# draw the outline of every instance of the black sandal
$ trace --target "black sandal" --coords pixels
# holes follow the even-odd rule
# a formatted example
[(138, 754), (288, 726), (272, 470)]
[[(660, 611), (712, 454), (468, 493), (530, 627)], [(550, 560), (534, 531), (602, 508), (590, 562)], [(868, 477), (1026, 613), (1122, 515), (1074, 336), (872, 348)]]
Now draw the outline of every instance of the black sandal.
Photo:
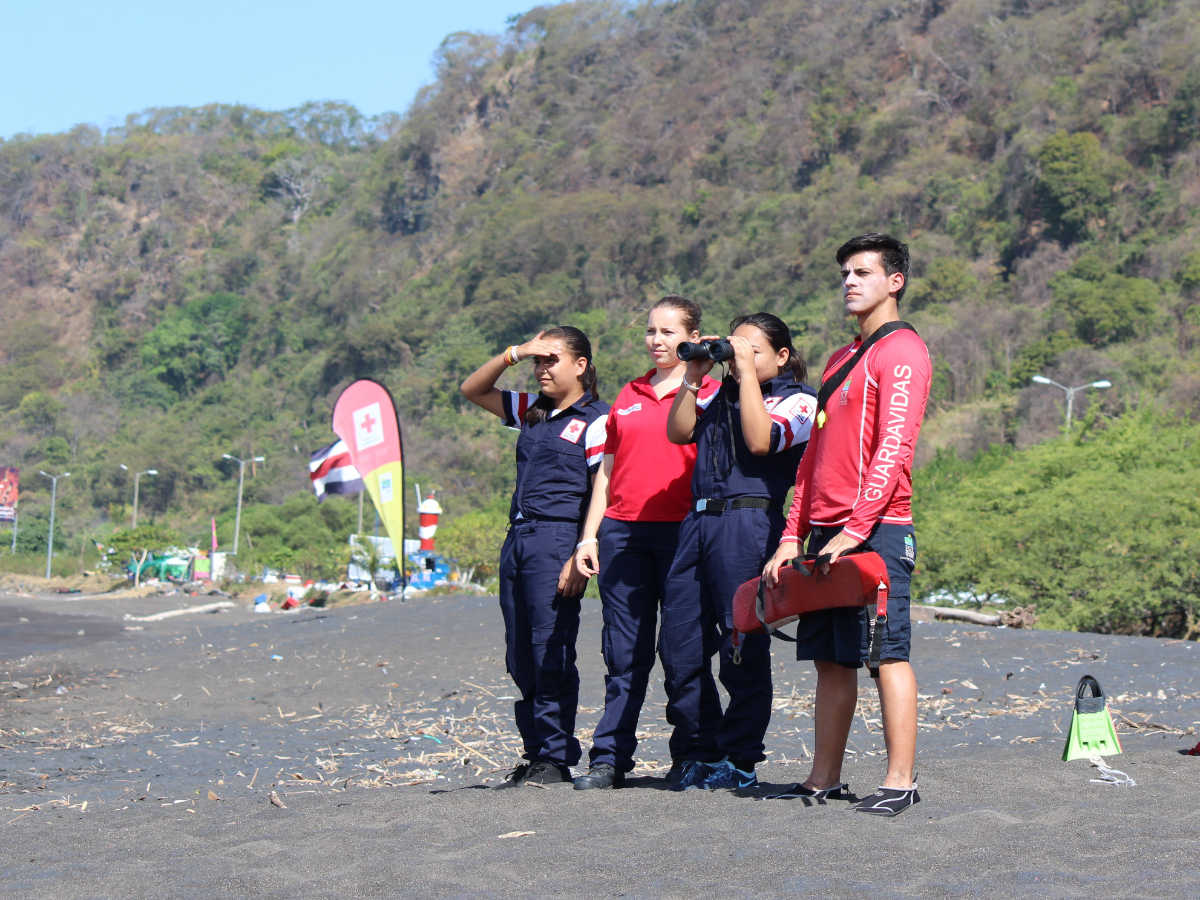
[(806, 798), (822, 805), (827, 799), (845, 799), (842, 792), (848, 790), (848, 784), (844, 783), (821, 789), (813, 789), (801, 783), (793, 783), (781, 792), (769, 795), (766, 799), (779, 799)]
[(888, 817), (894, 817), (921, 800), (914, 781), (914, 787), (906, 789), (879, 787), (875, 793), (863, 799), (853, 807), (856, 811), (869, 814)]

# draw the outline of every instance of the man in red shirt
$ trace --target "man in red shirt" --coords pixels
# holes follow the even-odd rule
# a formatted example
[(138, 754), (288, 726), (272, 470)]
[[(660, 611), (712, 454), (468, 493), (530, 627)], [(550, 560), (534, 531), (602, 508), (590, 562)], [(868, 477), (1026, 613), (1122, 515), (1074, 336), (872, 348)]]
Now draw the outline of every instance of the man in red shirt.
[[(909, 581), (917, 553), (911, 515), (913, 453), (929, 393), (931, 366), (927, 348), (914, 330), (899, 321), (899, 306), (910, 270), (907, 246), (891, 236), (871, 232), (848, 241), (838, 251), (846, 310), (858, 319), (859, 337), (832, 355), (821, 379), (826, 383), (867, 344), (867, 348), (825, 402), (797, 472), (793, 502), (779, 548), (763, 570), (767, 583), (774, 584), (781, 568), (800, 554), (801, 543), (807, 535), (809, 556), (829, 554), (831, 563), (858, 547), (877, 551), (887, 563), (890, 583), (887, 624), (882, 625), (878, 686), (888, 761), (887, 775), (879, 789), (856, 804), (857, 811), (892, 817), (918, 801), (914, 771), (917, 722), (917, 685), (910, 662)], [(787, 793), (816, 798), (840, 798), (847, 787), (841, 781), (842, 760), (857, 701), (857, 671), (868, 655), (868, 610), (837, 609), (802, 615), (797, 632), (797, 658), (814, 660), (818, 675), (815, 704), (815, 748), (811, 774)]]

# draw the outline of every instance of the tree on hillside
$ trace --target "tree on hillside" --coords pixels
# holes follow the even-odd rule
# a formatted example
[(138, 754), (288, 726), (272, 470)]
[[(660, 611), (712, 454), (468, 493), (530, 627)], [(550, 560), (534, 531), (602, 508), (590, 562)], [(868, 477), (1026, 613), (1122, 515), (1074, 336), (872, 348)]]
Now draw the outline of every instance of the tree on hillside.
[(1178, 352), (1182, 355), (1188, 354), (1195, 344), (1197, 332), (1200, 332), (1200, 251), (1193, 251), (1184, 260), (1177, 277), (1180, 288), (1180, 299), (1174, 306), (1172, 312), (1175, 320)]
[(1200, 66), (1193, 66), (1185, 75), (1167, 107), (1165, 127), (1165, 143), (1170, 151), (1178, 152), (1184, 149), (1200, 138)]
[(1069, 243), (1085, 239), (1108, 214), (1113, 197), (1111, 166), (1097, 137), (1089, 132), (1070, 134), (1060, 131), (1049, 138), (1037, 152), (1038, 180), (1037, 188), (1044, 216), (1054, 237)]
[(228, 293), (214, 293), (193, 299), (170, 313), (147, 335), (142, 344), (141, 357), (148, 372), (180, 395), (189, 393), (204, 385), (208, 379), (220, 377), (237, 362), (251, 316), (247, 299)]
[(1069, 316), (1079, 339), (1093, 346), (1103, 346), (1153, 332), (1157, 325), (1157, 315), (1162, 299), (1162, 291), (1154, 281), (1142, 278), (1130, 278), (1111, 271), (1080, 278), (1075, 273), (1076, 268), (1055, 276), (1049, 281), (1056, 300)]

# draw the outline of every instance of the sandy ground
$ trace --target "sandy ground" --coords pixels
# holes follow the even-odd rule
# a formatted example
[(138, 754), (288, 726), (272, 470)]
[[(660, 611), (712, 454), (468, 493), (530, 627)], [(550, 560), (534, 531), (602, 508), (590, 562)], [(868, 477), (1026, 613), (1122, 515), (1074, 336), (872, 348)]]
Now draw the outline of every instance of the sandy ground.
[[(850, 813), (847, 804), (764, 799), (764, 793), (807, 774), (814, 675), (776, 644), (775, 707), (760, 792), (668, 792), (658, 779), (668, 765), (661, 679), (656, 671), (643, 717), (638, 769), (626, 790), (579, 792), (563, 787), (487, 791), (518, 759), (495, 598), (455, 596), (260, 615), (245, 606), (147, 623), (125, 618), (218, 600), (181, 593), (135, 596), (38, 594), (12, 590), (0, 595), (0, 860), (5, 895), (58, 897), (239, 895), (295, 896), (739, 896), (819, 893), (835, 896), (1200, 896), (1200, 809), (1195, 805), (1200, 759), (1178, 752), (1196, 744), (1200, 720), (1200, 648), (1194, 643), (930, 623), (915, 624), (914, 653), (922, 694), (919, 765), (923, 802), (895, 820)], [(1106, 688), (1126, 752), (1108, 761), (1137, 780), (1135, 788), (1101, 784), (1086, 761), (1060, 762), (1076, 681), (1089, 672)], [(845, 775), (859, 795), (873, 791), (883, 766), (877, 703), (865, 678)], [(586, 747), (603, 693), (598, 606), (589, 601), (579, 642), (582, 683), (580, 736)]]

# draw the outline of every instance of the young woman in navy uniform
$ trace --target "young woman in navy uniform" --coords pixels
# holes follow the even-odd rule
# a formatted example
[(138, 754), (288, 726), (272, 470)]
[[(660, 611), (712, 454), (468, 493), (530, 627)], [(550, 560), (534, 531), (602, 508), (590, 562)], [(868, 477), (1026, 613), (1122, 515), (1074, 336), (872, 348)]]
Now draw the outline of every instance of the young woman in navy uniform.
[[(510, 507), (510, 524), (500, 559), (500, 604), (505, 624), (506, 666), (522, 696), (514, 704), (515, 720), (524, 744), (524, 760), (507, 777), (502, 786), (571, 782), (570, 768), (580, 760), (581, 748), (574, 735), (579, 683), (575, 649), (580, 617), (580, 602), (587, 580), (573, 564), (580, 524), (587, 509), (593, 475), (602, 460), (608, 405), (598, 400), (591, 344), (582, 331), (568, 325), (546, 330), (486, 362), (463, 382), (460, 390), (467, 399), (502, 419), (505, 425), (521, 430), (516, 447), (517, 480)], [(539, 394), (500, 390), (494, 386), (503, 371), (524, 359), (532, 359)]]
[[(716, 395), (706, 404), (700, 379), (713, 367), (712, 359), (689, 359), (683, 384), (668, 418), (668, 437), (676, 443), (695, 442), (698, 453), (692, 484), (694, 506), (681, 526), (677, 551), (670, 571), (662, 618), (661, 652), (668, 682), (674, 682), (675, 698), (669, 719), (682, 737), (673, 749), (682, 765), (675, 789), (755, 786), (755, 764), (764, 759), (763, 742), (770, 716), (772, 699), (770, 637), (764, 634), (744, 636), (736, 647), (732, 625), (732, 600), (737, 586), (758, 575), (785, 527), (782, 507), (809, 434), (817, 393), (802, 381), (807, 373), (784, 322), (767, 312), (736, 318), (731, 324), (732, 367)], [(723, 713), (709, 659), (719, 653), (719, 676), (731, 699)]]
[[(644, 341), (654, 367), (620, 389), (608, 418), (605, 450), (575, 560), (584, 576), (597, 575), (604, 623), (601, 647), (606, 665), (604, 710), (594, 733), (588, 773), (575, 779), (575, 790), (620, 787), (633, 766), (637, 723), (656, 656), (658, 608), (665, 595), (666, 578), (677, 544), (679, 525), (691, 506), (691, 478), (696, 456), (695, 445), (674, 445), (666, 439), (666, 418), (681, 384), (685, 367), (674, 351), (679, 342), (699, 340), (700, 308), (692, 300), (668, 294), (649, 311)], [(706, 398), (716, 391), (719, 383), (707, 377), (701, 390)], [(672, 689), (668, 683), (668, 707)]]

